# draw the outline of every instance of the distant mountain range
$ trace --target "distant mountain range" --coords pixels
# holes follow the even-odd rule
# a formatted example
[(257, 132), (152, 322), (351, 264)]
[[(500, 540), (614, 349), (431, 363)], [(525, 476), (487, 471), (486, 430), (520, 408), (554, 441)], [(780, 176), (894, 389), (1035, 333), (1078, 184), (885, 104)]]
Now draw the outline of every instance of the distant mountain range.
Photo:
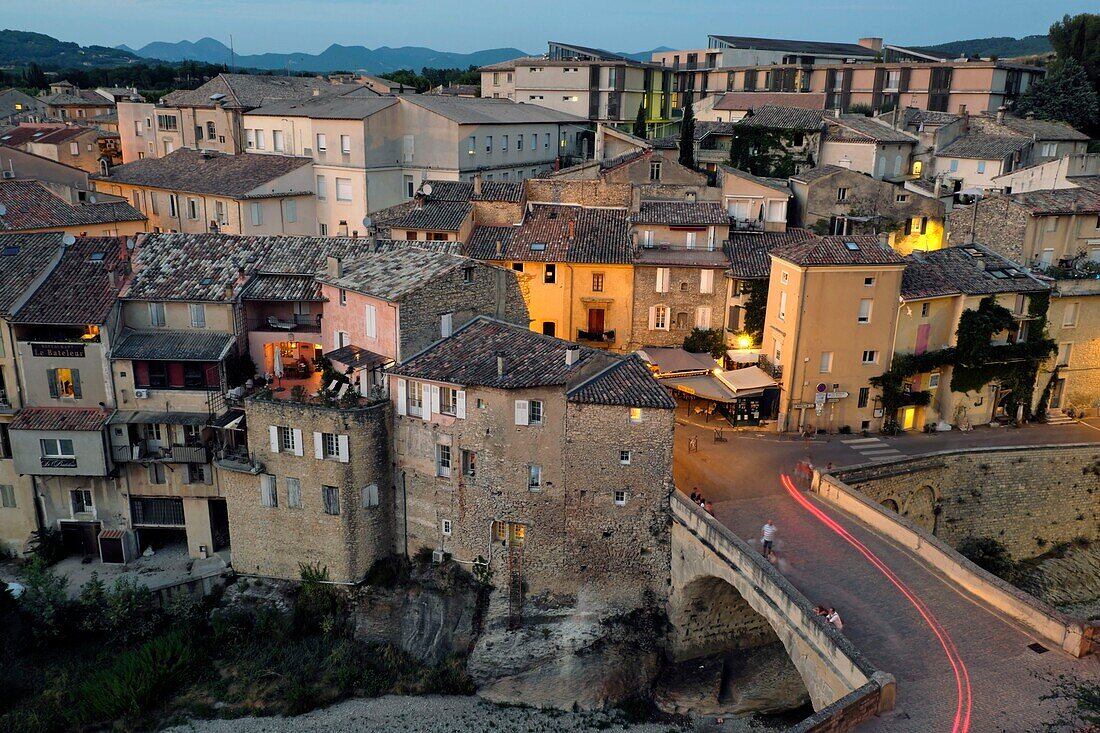
[(295, 72), (303, 71), (320, 72), (346, 71), (350, 72), (362, 70), (376, 74), (405, 69), (419, 70), (424, 67), (439, 68), (463, 68), (486, 65), (526, 55), (524, 51), (514, 48), (496, 48), (466, 54), (437, 51), (429, 48), (408, 46), (399, 48), (383, 47), (372, 49), (361, 46), (345, 46), (334, 44), (319, 54), (299, 53), (269, 53), (250, 55), (238, 54), (234, 57), (229, 47), (215, 39), (207, 37), (195, 42), (154, 42), (137, 49), (121, 46), (120, 50), (142, 58), (176, 62), (189, 60), (218, 64), (234, 64), (240, 68), (252, 68), (266, 70), (284, 70), (288, 68)]
[(94, 45), (84, 47), (72, 42), (63, 42), (44, 34), (31, 32), (5, 29), (0, 31), (0, 66), (21, 66), (34, 62), (45, 68), (58, 68), (88, 66), (98, 67), (121, 66), (132, 62), (138, 58), (127, 50)]
[(986, 57), (995, 56), (1001, 58), (1036, 55), (1049, 53), (1053, 50), (1047, 35), (1030, 35), (1019, 39), (1008, 37), (995, 37), (956, 41), (930, 46), (919, 47), (956, 56), (975, 56)]

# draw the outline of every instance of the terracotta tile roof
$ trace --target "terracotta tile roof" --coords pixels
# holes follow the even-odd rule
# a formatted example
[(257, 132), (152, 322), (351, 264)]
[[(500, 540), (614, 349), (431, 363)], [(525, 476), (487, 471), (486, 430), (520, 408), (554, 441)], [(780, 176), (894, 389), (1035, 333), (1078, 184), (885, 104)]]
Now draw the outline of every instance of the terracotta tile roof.
[(254, 277), (245, 285), (241, 292), (240, 296), (243, 300), (264, 301), (323, 301), (319, 284), (314, 275), (270, 275), (262, 274)]
[(1032, 141), (1028, 138), (1017, 136), (1003, 136), (972, 133), (957, 138), (936, 152), (937, 157), (977, 159), (982, 160), (1002, 160), (1027, 147)]
[(414, 201), (413, 206), (405, 211), (403, 215), (387, 222), (391, 228), (400, 228), (443, 231), (458, 231), (471, 214), (472, 207), (469, 202), (443, 201), (428, 200), (421, 202)]
[[(134, 274), (120, 296), (130, 300), (227, 302), (234, 299), (251, 276), (258, 274), (317, 274), (325, 268), (327, 255), (348, 257), (370, 246), (367, 239), (284, 236), (242, 236), (222, 234), (178, 234), (149, 234), (142, 237), (133, 256)], [(232, 287), (233, 294), (227, 296), (226, 289)]]
[(730, 266), (729, 275), (739, 279), (765, 279), (769, 277), (771, 264), (770, 252), (775, 249), (806, 240), (815, 236), (809, 229), (791, 228), (784, 232), (747, 233), (731, 234), (725, 248)]
[(768, 178), (757, 176), (747, 172), (721, 163), (719, 167), (724, 173), (770, 188), (778, 192), (784, 193), (790, 196), (791, 192), (786, 180), (774, 178)]
[(1077, 141), (1086, 142), (1090, 139), (1088, 135), (1078, 131), (1070, 125), (1063, 122), (1049, 120), (1031, 119), (1006, 114), (1001, 122), (997, 122), (994, 115), (987, 113), (982, 117), (977, 119), (983, 122), (991, 122), (995, 125), (1013, 133), (1030, 138), (1034, 136), (1037, 140), (1063, 141)]
[[(466, 324), (451, 337), (437, 342), (419, 354), (392, 368), (392, 373), (416, 379), (425, 379), (461, 385), (505, 389), (562, 386), (572, 402), (670, 409), (675, 405), (637, 357), (620, 357), (598, 349), (577, 345), (567, 341), (535, 333), (524, 327), (480, 317)], [(578, 349), (577, 360), (571, 365), (566, 364), (566, 351), (569, 347)], [(498, 373), (498, 356), (503, 359), (504, 373)]]
[(334, 119), (347, 120), (363, 120), (396, 104), (396, 99), (389, 97), (381, 97), (375, 92), (370, 92), (368, 96), (357, 95), (343, 96), (328, 95), (314, 98), (279, 100), (269, 102), (260, 107), (245, 113), (245, 121), (251, 123), (252, 116), (286, 117), (299, 117), (326, 120)]
[(83, 134), (97, 132), (89, 128), (68, 125), (36, 124), (26, 124), (0, 130), (0, 144), (14, 147), (29, 143), (58, 144), (69, 141)]
[(807, 183), (811, 183), (848, 170), (850, 169), (830, 164), (817, 166), (803, 171), (790, 177), (791, 180)]
[(752, 115), (743, 118), (735, 124), (742, 126), (807, 131), (819, 131), (822, 127), (825, 116), (824, 110), (814, 108), (792, 107), (765, 105), (755, 109)]
[(905, 259), (887, 245), (881, 244), (876, 236), (866, 235), (854, 235), (850, 236), (835, 236), (815, 237), (774, 249), (770, 254), (800, 266), (889, 265), (901, 265), (905, 263)]
[(94, 107), (103, 106), (114, 106), (116, 102), (90, 90), (76, 90), (72, 93), (66, 92), (45, 95), (38, 98), (42, 103), (52, 106), (90, 106)]
[(51, 233), (19, 234), (0, 234), (0, 315), (9, 316), (12, 308), (21, 306), (25, 294), (38, 278), (42, 276), (60, 250), (62, 243), (62, 234), (58, 232)]
[[(1062, 189), (1011, 194), (1012, 200), (1028, 209), (1031, 213), (1039, 216), (1081, 214), (1100, 214), (1100, 191), (1095, 191), (1087, 188)], [(984, 199), (988, 201), (993, 199)]]
[(79, 325), (92, 324), (104, 324), (117, 298), (118, 290), (111, 285), (109, 272), (118, 267), (125, 239), (111, 237), (81, 237), (73, 244), (65, 247), (59, 264), (11, 320), (18, 323), (61, 324)]
[(428, 200), (461, 202), (472, 201), (496, 201), (519, 202), (524, 199), (524, 186), (522, 182), (499, 181), (483, 180), (481, 184), (481, 194), (474, 194), (473, 182), (455, 181), (429, 180), (424, 182), (432, 186), (432, 193)]
[[(946, 112), (922, 110), (917, 108), (907, 107), (902, 114), (902, 123), (906, 126), (918, 126), (922, 124), (940, 126), (953, 122), (959, 119), (959, 115)], [(887, 120), (890, 116), (890, 113), (885, 113)]]
[(697, 142), (710, 135), (727, 136), (734, 135), (736, 122), (718, 121), (698, 121), (695, 125), (693, 140)]
[[(626, 209), (603, 209), (553, 204), (530, 204), (522, 223), (515, 227), (476, 227), (467, 248), (469, 256), (489, 260), (528, 261), (604, 264), (629, 264), (633, 259), (635, 249), (630, 236), (630, 225)], [(494, 243), (499, 239), (502, 244), (502, 252), (497, 254)]]
[(32, 407), (21, 410), (9, 426), (11, 430), (75, 432), (98, 432), (104, 428), (113, 411), (96, 408), (56, 408)]
[(617, 405), (657, 409), (675, 409), (676, 403), (652, 375), (649, 369), (637, 355), (632, 354), (589, 380), (570, 390), (567, 398), (573, 402), (590, 404)]
[(194, 90), (178, 90), (165, 95), (162, 101), (171, 107), (214, 107), (216, 102), (210, 96), (219, 94), (224, 95), (220, 106), (237, 109), (252, 109), (274, 100), (313, 98), (315, 91), (320, 95), (339, 95), (355, 89), (360, 85), (333, 85), (322, 79), (314, 77), (292, 77), (273, 75), (234, 74), (221, 74)]
[(165, 361), (189, 361), (214, 362), (223, 360), (236, 341), (232, 334), (213, 331), (198, 331), (164, 330), (147, 331), (127, 330), (111, 352), (111, 359), (131, 359)]
[(827, 140), (838, 142), (875, 143), (904, 143), (913, 144), (917, 142), (917, 138), (911, 134), (898, 130), (873, 118), (866, 117), (861, 115), (848, 115), (837, 118), (827, 118), (825, 136)]
[(343, 262), (343, 275), (337, 278), (322, 274), (321, 281), (334, 286), (363, 293), (391, 301), (397, 301), (429, 285), (432, 280), (460, 268), (477, 264), (468, 258), (411, 247), (361, 255)]
[(713, 109), (725, 111), (756, 110), (762, 107), (767, 106), (824, 110), (826, 98), (824, 93), (774, 92), (726, 92), (716, 104)]
[(997, 254), (992, 250), (977, 242), (949, 247), (926, 253), (914, 253), (906, 257), (907, 262), (902, 281), (901, 296), (908, 300), (955, 295), (982, 295), (1003, 293), (1038, 292), (1049, 290), (1049, 286), (1030, 275), (1026, 268)]
[(660, 224), (670, 226), (692, 226), (729, 225), (729, 214), (719, 203), (668, 201), (642, 201), (638, 212), (631, 214), (631, 224)]
[(312, 163), (312, 158), (247, 153), (236, 155), (216, 153), (203, 153), (187, 148), (182, 148), (162, 157), (141, 159), (112, 168), (107, 176), (93, 174), (92, 179), (115, 183), (240, 198), (266, 186), (272, 181)]
[(127, 202), (89, 203), (74, 205), (53, 194), (48, 188), (34, 180), (9, 180), (0, 182), (0, 203), (7, 211), (0, 216), (0, 231), (12, 231), (104, 225), (122, 222), (144, 221), (146, 217)]

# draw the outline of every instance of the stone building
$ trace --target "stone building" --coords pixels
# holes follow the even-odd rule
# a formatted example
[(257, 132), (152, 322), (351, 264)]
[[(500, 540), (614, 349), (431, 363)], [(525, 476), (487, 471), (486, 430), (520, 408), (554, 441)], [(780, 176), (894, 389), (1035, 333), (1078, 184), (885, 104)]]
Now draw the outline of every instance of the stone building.
[(723, 273), (728, 264), (722, 245), (729, 233), (729, 217), (720, 204), (661, 201), (642, 201), (637, 212), (630, 214), (635, 240), (641, 243), (634, 258), (633, 313), (631, 348), (650, 346), (680, 346), (693, 329), (720, 329), (724, 326), (725, 300)]
[(238, 573), (290, 579), (299, 579), (303, 564), (326, 570), (334, 583), (360, 582), (377, 559), (392, 554), (394, 493), (392, 476), (389, 407), (386, 402), (368, 402), (352, 407), (331, 407), (309, 402), (251, 398), (242, 403), (251, 460), (223, 458), (215, 462), (233, 536), (233, 564)]
[(103, 196), (103, 200), (96, 200), (85, 191), (74, 191), (66, 186), (55, 186), (36, 180), (0, 180), (0, 205), (5, 213), (0, 214), (0, 230), (8, 233), (21, 232), (61, 232), (75, 236), (130, 236), (146, 230), (146, 217), (125, 201), (115, 197)]
[(900, 187), (859, 172), (834, 165), (822, 165), (791, 177), (790, 182), (793, 198), (790, 224), (796, 227), (822, 229), (827, 227), (827, 233), (839, 235), (886, 233), (893, 248), (904, 254), (914, 250), (928, 251), (937, 249), (943, 244), (944, 208), (939, 200)]
[(581, 594), (592, 593), (613, 608), (635, 609), (649, 596), (659, 599), (666, 593), (669, 562), (667, 496), (670, 491), (674, 403), (637, 357), (621, 357), (481, 317), (392, 370), (390, 392), (394, 410), (395, 482), (400, 486), (396, 521), (398, 548), (411, 554), (423, 549), (448, 554), (467, 567), (476, 562), (488, 567), (495, 587), (508, 590), (511, 615), (521, 614), (524, 594), (576, 601)]
[(728, 214), (730, 230), (734, 232), (781, 232), (786, 231), (791, 190), (786, 180), (760, 177), (726, 165), (720, 165), (717, 169), (723, 204)]

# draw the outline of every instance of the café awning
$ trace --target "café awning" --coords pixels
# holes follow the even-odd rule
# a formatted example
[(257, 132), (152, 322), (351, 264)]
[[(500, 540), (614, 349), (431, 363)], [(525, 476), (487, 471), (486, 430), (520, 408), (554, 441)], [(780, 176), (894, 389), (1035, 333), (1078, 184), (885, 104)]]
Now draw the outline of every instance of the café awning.
[(674, 347), (650, 347), (637, 352), (642, 358), (657, 368), (658, 375), (673, 374), (683, 372), (691, 372), (710, 371), (717, 368), (717, 364), (709, 354), (688, 352), (682, 348)]
[(776, 381), (759, 367), (752, 366), (740, 369), (718, 372), (717, 378), (732, 388), (739, 397), (749, 394), (759, 394), (766, 388), (778, 386)]
[(737, 394), (711, 374), (682, 377), (671, 377), (660, 380), (660, 384), (692, 396), (717, 402), (732, 403), (737, 399)]

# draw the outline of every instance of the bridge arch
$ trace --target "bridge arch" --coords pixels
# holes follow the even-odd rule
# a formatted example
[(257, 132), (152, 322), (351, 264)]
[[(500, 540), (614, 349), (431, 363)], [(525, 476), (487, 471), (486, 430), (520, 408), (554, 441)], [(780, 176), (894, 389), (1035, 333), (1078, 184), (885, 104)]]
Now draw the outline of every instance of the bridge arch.
[[(774, 637), (779, 639), (802, 679), (815, 710), (820, 710), (874, 682), (881, 688), (879, 711), (892, 708), (893, 680), (879, 672), (839, 632), (816, 617), (809, 602), (755, 550), (679, 493), (672, 495), (672, 585), (667, 609), (672, 627), (670, 652), (674, 659), (688, 659), (718, 650), (717, 644), (729, 641), (729, 633), (744, 630), (744, 646)], [(720, 612), (722, 621), (710, 635), (699, 623), (701, 614), (712, 613), (700, 604), (707, 590), (721, 592), (725, 585), (736, 591), (737, 598), (724, 597), (729, 604)]]

